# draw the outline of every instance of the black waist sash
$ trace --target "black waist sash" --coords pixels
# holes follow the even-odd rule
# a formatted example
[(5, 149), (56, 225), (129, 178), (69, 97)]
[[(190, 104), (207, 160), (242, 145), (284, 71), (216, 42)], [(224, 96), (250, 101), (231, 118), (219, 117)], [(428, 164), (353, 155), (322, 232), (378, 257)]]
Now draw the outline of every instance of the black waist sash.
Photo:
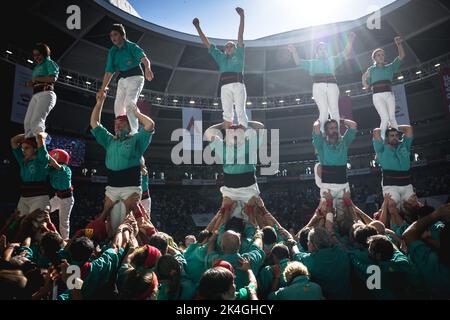
[(137, 186), (141, 186), (141, 175), (140, 166), (133, 167), (118, 171), (108, 170), (108, 185), (112, 187), (120, 187)]
[(55, 188), (55, 192), (56, 196), (60, 198), (61, 199), (69, 198), (73, 196), (73, 189), (72, 185), (69, 189), (63, 190), (56, 190)]
[(405, 171), (383, 170), (382, 174), (383, 176), (383, 181), (382, 179), (383, 186), (407, 186), (407, 185), (411, 184), (411, 174), (409, 170)]
[(244, 83), (243, 75), (242, 73), (230, 72), (223, 72), (225, 73), (221, 73), (220, 78), (219, 87), (220, 87), (227, 84), (234, 83)]
[(391, 85), (391, 81), (387, 80), (381, 80), (383, 81), (378, 81), (374, 83), (371, 85), (373, 94), (377, 93), (386, 92), (391, 92), (392, 90)]
[(327, 166), (323, 165), (321, 166), (322, 170), (322, 175), (321, 179), (323, 183), (327, 183), (344, 184), (348, 182), (347, 179), (347, 168), (344, 164), (344, 166)]
[(224, 172), (224, 186), (231, 188), (236, 188), (247, 187), (252, 185), (256, 183), (256, 179), (255, 174), (254, 172), (250, 172), (239, 174), (228, 174)]
[(118, 77), (117, 76), (117, 80), (118, 82), (121, 78), (125, 78), (133, 76), (143, 76), (144, 74), (140, 64), (137, 66), (125, 71), (120, 71)]
[(313, 83), (333, 83), (337, 84), (337, 82), (335, 76), (330, 74), (331, 75), (323, 74), (317, 74), (312, 77), (313, 79)]
[(44, 91), (54, 91), (54, 84), (52, 83), (39, 82), (35, 84), (34, 83), (33, 90), (33, 94), (35, 94)]
[(148, 189), (147, 191), (143, 192), (141, 198), (141, 200), (144, 200), (150, 198), (150, 194)]
[(48, 195), (49, 190), (48, 187), (48, 183), (45, 181), (42, 181), (38, 182), (22, 182), (21, 186), (20, 187), (20, 193), (21, 197), (32, 197)]

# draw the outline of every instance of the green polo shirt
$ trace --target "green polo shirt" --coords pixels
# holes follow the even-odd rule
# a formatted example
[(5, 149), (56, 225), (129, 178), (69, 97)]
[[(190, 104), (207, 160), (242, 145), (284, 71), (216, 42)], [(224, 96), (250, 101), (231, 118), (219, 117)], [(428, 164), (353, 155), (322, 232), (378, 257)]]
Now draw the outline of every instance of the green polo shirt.
[(128, 40), (124, 40), (123, 46), (119, 48), (119, 47), (115, 45), (109, 49), (105, 70), (105, 72), (114, 73), (118, 71), (126, 71), (132, 68), (139, 66), (142, 58), (146, 56), (145, 52), (135, 43)]
[(368, 251), (366, 250), (353, 249), (349, 254), (352, 265), (359, 279), (365, 284), (369, 277), (373, 276), (373, 273), (367, 272), (367, 268), (372, 265), (378, 265), (381, 273), (380, 280), (380, 289), (368, 290), (375, 298), (383, 300), (402, 299), (406, 298), (411, 284), (410, 280), (417, 277), (413, 273), (413, 269), (407, 257), (401, 252), (395, 249), (393, 256), (390, 261), (377, 262), (369, 258)]
[(219, 67), (220, 73), (228, 72), (243, 73), (244, 69), (244, 60), (245, 56), (244, 47), (237, 46), (234, 51), (233, 55), (229, 56), (222, 51), (217, 48), (213, 43), (208, 50), (208, 52), (213, 58)]
[(324, 75), (334, 75), (337, 67), (345, 61), (345, 57), (343, 53), (333, 56), (329, 57), (307, 60), (301, 60), (298, 66), (299, 68), (307, 70), (311, 76), (319, 74)]
[[(251, 172), (256, 172), (257, 150), (262, 142), (256, 134), (256, 142), (254, 146), (251, 143), (249, 139), (246, 139), (245, 143), (240, 146), (235, 145), (227, 145), (223, 139), (215, 138), (210, 144), (211, 148), (220, 159), (223, 164), (223, 169), (224, 173), (231, 174), (239, 174)], [(251, 158), (250, 156), (250, 151), (254, 148), (255, 152)]]
[(192, 279), (194, 283), (199, 283), (202, 275), (207, 269), (205, 262), (206, 262), (207, 252), (207, 244), (202, 245), (199, 243), (191, 243), (188, 248), (184, 251), (183, 255), (186, 261), (186, 273), (188, 277)]
[(328, 143), (321, 133), (317, 134), (318, 133), (313, 132), (312, 142), (315, 149), (316, 149), (317, 155), (319, 161), (322, 165), (333, 166), (339, 166), (346, 165), (348, 161), (348, 151), (350, 144), (354, 141), (356, 134), (356, 129), (348, 128), (344, 135), (339, 139), (338, 143), (334, 145)]
[(148, 174), (146, 175), (141, 175), (141, 182), (142, 192), (144, 193), (148, 191), (149, 189), (149, 181)]
[(236, 253), (232, 254), (218, 254), (217, 252), (213, 252), (207, 255), (207, 266), (208, 268), (212, 267), (213, 262), (217, 259), (223, 260), (228, 262), (234, 267), (236, 277), (235, 282), (237, 290), (243, 288), (249, 284), (248, 274), (240, 269), (239, 258), (243, 257), (249, 260), (251, 265), (252, 270), (255, 275), (257, 275), (262, 264), (265, 258), (265, 252), (257, 246), (253, 244), (250, 247), (248, 252), (243, 254)]
[(60, 170), (54, 168), (49, 166), (49, 173), (50, 183), (52, 187), (56, 190), (65, 190), (69, 189), (72, 185), (71, 182), (71, 178), (72, 174), (71, 170), (67, 165), (63, 164), (62, 164)]
[(182, 276), (180, 284), (180, 291), (174, 296), (169, 296), (169, 285), (167, 282), (159, 283), (158, 287), (158, 291), (157, 300), (192, 300), (195, 294), (197, 289), (197, 285), (190, 279), (186, 277)]
[(328, 299), (351, 299), (351, 287), (343, 284), (350, 284), (350, 278), (351, 264), (347, 253), (340, 246), (334, 246), (332, 247), (318, 250), (311, 253), (305, 253), (301, 252), (294, 255), (293, 260), (301, 262), (306, 266), (311, 276), (311, 280), (320, 285), (323, 291), (324, 296)]
[(404, 171), (408, 171), (410, 168), (410, 152), (413, 139), (412, 137), (407, 137), (405, 136), (402, 141), (395, 149), (389, 145), (385, 144), (383, 140), (373, 140), (373, 144), (377, 157), (377, 161), (384, 170)]
[(368, 68), (369, 74), (369, 76), (367, 80), (368, 84), (370, 85), (379, 81), (386, 81), (384, 80), (392, 81), (392, 80), (394, 76), (398, 71), (402, 63), (402, 61), (398, 56), (392, 63), (388, 64), (382, 66), (374, 65)]
[(439, 261), (438, 254), (421, 240), (415, 240), (408, 248), (408, 255), (411, 261), (413, 262), (424, 279), (428, 290), (434, 299), (450, 299), (450, 268)]
[(53, 76), (58, 77), (59, 73), (59, 68), (57, 64), (52, 60), (48, 57), (46, 58), (45, 58), (43, 62), (37, 65), (33, 68), (32, 74), (32, 78), (40, 77)]
[(298, 276), (293, 279), (291, 284), (283, 288), (278, 289), (276, 292), (272, 292), (268, 297), (269, 300), (322, 300), (324, 299), (320, 285), (310, 281), (307, 276)]
[(49, 156), (45, 146), (45, 145), (37, 149), (36, 157), (33, 159), (25, 162), (21, 147), (13, 149), (12, 151), (19, 165), (20, 169), (20, 175), (22, 182), (44, 182), (47, 180), (48, 172), (48, 168)]
[[(271, 269), (271, 266), (265, 266), (260, 272), (258, 276), (258, 282), (259, 288), (261, 292), (265, 292), (267, 293), (271, 291), (272, 283), (274, 276), (273, 278), (273, 273)], [(281, 288), (286, 286), (286, 280), (284, 276), (284, 271), (290, 261), (288, 260), (290, 259), (284, 259), (280, 261), (280, 272), (281, 274), (279, 282), (279, 287)]]
[[(256, 230), (255, 226), (250, 223), (246, 222), (245, 224), (244, 233), (241, 237), (241, 246), (239, 251), (241, 254), (249, 251), (249, 249), (253, 242), (253, 238), (256, 232)], [(218, 230), (218, 236), (216, 242), (216, 248), (221, 248), (221, 241), (223, 234), (225, 231), (225, 225), (221, 225)], [(220, 252), (220, 249), (216, 250)]]
[(100, 125), (90, 131), (94, 136), (96, 140), (106, 151), (106, 156), (105, 163), (107, 168), (114, 171), (118, 171), (141, 165), (140, 164), (141, 158), (151, 141), (154, 131), (147, 131), (142, 128), (137, 133), (126, 139), (122, 140), (114, 139), (112, 134), (101, 125)]

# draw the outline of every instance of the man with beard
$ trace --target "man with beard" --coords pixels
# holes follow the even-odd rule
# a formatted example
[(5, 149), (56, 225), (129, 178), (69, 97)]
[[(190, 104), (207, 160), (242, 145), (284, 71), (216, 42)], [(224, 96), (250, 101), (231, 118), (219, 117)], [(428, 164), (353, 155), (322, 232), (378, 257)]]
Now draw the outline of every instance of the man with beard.
[(316, 169), (321, 172), (320, 182), (319, 182), (321, 198), (328, 191), (330, 192), (334, 202), (333, 205), (335, 207), (339, 200), (341, 202), (345, 191), (349, 191), (350, 189), (347, 178), (348, 148), (355, 138), (357, 129), (357, 123), (351, 120), (345, 119), (340, 120), (347, 128), (345, 135), (340, 136), (338, 122), (333, 119), (329, 119), (324, 123), (325, 137), (321, 134), (321, 125), (318, 119), (313, 126), (313, 136), (312, 141), (321, 167)]
[[(395, 201), (397, 207), (401, 207), (402, 203), (410, 198), (414, 193), (413, 187), (411, 183), (410, 162), (410, 154), (413, 137), (413, 131), (411, 126), (407, 125), (402, 125), (397, 128), (387, 128), (384, 143), (381, 136), (381, 128), (374, 129), (373, 136), (373, 144), (376, 155), (377, 161), (380, 165), (382, 169), (382, 186), (383, 194), (390, 194), (391, 198)], [(399, 136), (402, 135), (403, 139)]]

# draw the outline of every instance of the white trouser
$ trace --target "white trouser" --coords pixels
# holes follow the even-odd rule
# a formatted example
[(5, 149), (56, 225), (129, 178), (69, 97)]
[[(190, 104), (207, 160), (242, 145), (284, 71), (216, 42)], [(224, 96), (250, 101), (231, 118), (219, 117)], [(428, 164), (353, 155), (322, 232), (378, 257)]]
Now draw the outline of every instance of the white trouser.
[(247, 97), (246, 88), (243, 83), (236, 82), (224, 85), (221, 88), (221, 99), (223, 111), (223, 119), (229, 122), (233, 122), (234, 115), (233, 108), (233, 104), (234, 104), (236, 111), (238, 122), (241, 126), (248, 127), (248, 120), (246, 112), (246, 101)]
[[(345, 191), (351, 192), (350, 191), (350, 187), (348, 182), (343, 184), (329, 183), (325, 183), (321, 182), (321, 186), (320, 191), (321, 198), (324, 198), (324, 193), (328, 191), (329, 190), (333, 198), (333, 207), (337, 209), (341, 209), (343, 207), (342, 202), (343, 204), (343, 195)], [(338, 210), (336, 211), (340, 212), (343, 210)]]
[(381, 135), (384, 139), (386, 129), (388, 128), (388, 125), (397, 129), (398, 126), (395, 115), (395, 95), (391, 92), (381, 92), (373, 94), (373, 103), (380, 117), (381, 121), (380, 125)]
[(337, 121), (338, 125), (340, 124), (339, 103), (339, 89), (336, 83), (313, 83), (313, 93), (314, 99), (318, 107), (319, 111), (319, 119), (321, 127), (321, 131), (324, 132), (324, 125), (328, 118), (328, 113), (331, 118)]
[(132, 76), (125, 78), (121, 78), (118, 82), (115, 102), (114, 105), (114, 109), (115, 117), (125, 115), (127, 115), (130, 125), (131, 131), (131, 135), (137, 132), (139, 127), (138, 124), (138, 120), (135, 115), (133, 109), (136, 105), (140, 94), (143, 88), (145, 80), (143, 76)]
[(27, 197), (20, 197), (17, 207), (19, 211), (21, 216), (27, 215), (37, 209), (47, 209), (50, 205), (49, 199), (48, 195), (41, 195), (43, 196)]
[(315, 164), (314, 168), (315, 182), (318, 188), (321, 189), (322, 187), (321, 172), (321, 168), (320, 171), (320, 175), (319, 172), (319, 168), (320, 164), (319, 162)]
[(147, 212), (149, 218), (150, 218), (151, 212), (151, 197), (148, 198), (143, 200), (141, 200), (142, 207), (143, 206)]
[(403, 208), (403, 202), (408, 200), (414, 193), (413, 187), (410, 183), (409, 185), (403, 186), (382, 186), (383, 195), (387, 193), (391, 195), (392, 200), (396, 203), (398, 208), (401, 209)]
[(25, 137), (28, 138), (35, 136), (40, 132), (45, 132), (45, 122), (48, 115), (55, 105), (57, 99), (56, 94), (52, 91), (43, 91), (37, 93), (33, 95), (29, 104), (27, 110), (24, 120), (24, 125)]
[(125, 200), (134, 193), (142, 194), (142, 188), (139, 186), (119, 187), (115, 187), (107, 186), (105, 191), (105, 195), (114, 202), (117, 201), (121, 201), (115, 205), (111, 211), (110, 217), (111, 223), (112, 228), (114, 232), (118, 227), (124, 220), (127, 214), (124, 204), (121, 200)]
[(59, 233), (63, 239), (69, 239), (70, 231), (70, 215), (75, 202), (73, 196), (66, 198), (60, 198), (56, 195), (50, 199), (50, 212), (55, 212), (53, 211), (59, 210)]
[(232, 214), (232, 218), (234, 216), (247, 220), (248, 220), (248, 217), (242, 213), (245, 204), (254, 196), (259, 196), (260, 192), (259, 188), (257, 183), (247, 187), (233, 188), (222, 186), (220, 189), (223, 197), (227, 197), (233, 200), (238, 202), (236, 208)]

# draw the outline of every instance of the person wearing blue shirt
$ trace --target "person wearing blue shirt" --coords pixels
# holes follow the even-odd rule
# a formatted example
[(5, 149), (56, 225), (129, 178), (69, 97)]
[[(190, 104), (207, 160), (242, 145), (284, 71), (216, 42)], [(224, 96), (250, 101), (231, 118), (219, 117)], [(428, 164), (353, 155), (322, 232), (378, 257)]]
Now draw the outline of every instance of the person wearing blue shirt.
[[(135, 43), (128, 40), (126, 34), (125, 28), (120, 24), (114, 24), (111, 29), (110, 34), (110, 38), (113, 44), (108, 53), (103, 82), (101, 88), (97, 94), (97, 98), (106, 92), (109, 84), (114, 74), (118, 72), (116, 97), (114, 105), (114, 112), (116, 117), (127, 115), (131, 130), (131, 134), (137, 133), (139, 126), (138, 120), (133, 111), (144, 85), (145, 78), (149, 81), (153, 80), (154, 75), (151, 69), (151, 64), (144, 51)], [(141, 67), (141, 62), (145, 67), (144, 72)]]
[(310, 60), (300, 59), (296, 47), (290, 44), (287, 48), (292, 55), (295, 63), (299, 68), (308, 71), (313, 78), (313, 96), (319, 110), (319, 120), (321, 124), (321, 131), (324, 132), (324, 123), (328, 118), (328, 114), (333, 119), (340, 123), (340, 119), (338, 103), (339, 99), (339, 90), (335, 75), (336, 70), (345, 60), (349, 58), (352, 51), (353, 42), (356, 36), (352, 31), (348, 37), (348, 42), (344, 51), (336, 56), (328, 56), (327, 48), (325, 43), (321, 42), (316, 46), (315, 53), (315, 58)]
[(50, 57), (51, 51), (47, 44), (39, 43), (33, 48), (33, 57), (36, 65), (32, 72), (32, 79), (24, 84), (28, 87), (33, 88), (33, 95), (28, 106), (24, 121), (24, 128), (25, 138), (29, 138), (35, 136), (40, 132), (45, 132), (46, 127), (45, 122), (48, 115), (55, 106), (57, 97), (54, 91), (54, 86), (59, 74), (59, 67)]
[(398, 48), (398, 56), (392, 63), (388, 64), (385, 63), (385, 53), (383, 49), (379, 48), (375, 49), (372, 54), (373, 65), (363, 74), (362, 81), (364, 89), (371, 88), (373, 93), (373, 103), (381, 119), (380, 127), (382, 136), (384, 138), (386, 129), (390, 126), (398, 129), (398, 126), (395, 115), (395, 97), (392, 91), (391, 85), (394, 76), (398, 71), (405, 57), (405, 52), (402, 43), (403, 41), (401, 37), (396, 37), (395, 42)]

